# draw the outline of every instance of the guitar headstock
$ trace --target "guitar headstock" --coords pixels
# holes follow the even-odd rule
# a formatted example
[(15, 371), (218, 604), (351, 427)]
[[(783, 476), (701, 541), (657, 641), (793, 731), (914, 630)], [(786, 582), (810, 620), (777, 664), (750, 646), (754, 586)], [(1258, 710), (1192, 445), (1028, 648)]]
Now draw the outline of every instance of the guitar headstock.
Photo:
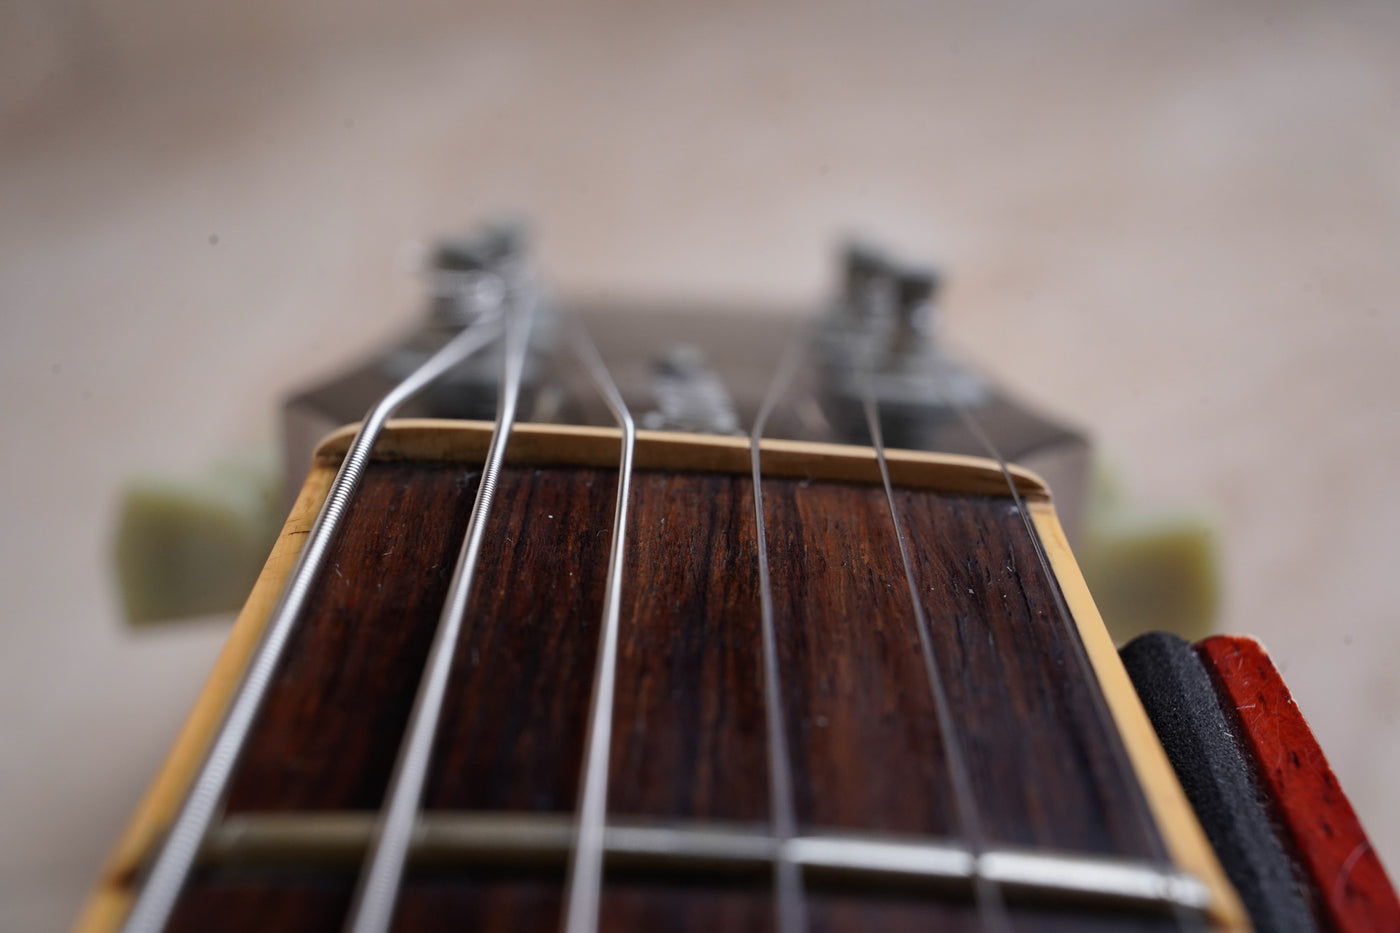
[[(521, 420), (534, 423), (605, 426), (614, 422), (571, 351), (577, 326), (587, 330), (640, 429), (745, 436), (754, 422), (779, 360), (788, 352), (798, 356), (794, 379), (770, 415), (765, 435), (779, 439), (869, 446), (871, 440), (863, 407), (867, 395), (874, 398), (886, 446), (916, 451), (989, 456), (987, 441), (1008, 461), (1036, 471), (1049, 483), (1071, 540), (1077, 537), (1089, 480), (1090, 448), (1084, 434), (1008, 395), (987, 375), (960, 360), (940, 338), (939, 274), (931, 268), (904, 263), (864, 243), (848, 243), (839, 252), (835, 292), (820, 307), (576, 301), (544, 291), (523, 379)], [(506, 276), (531, 276), (527, 240), (517, 228), (493, 227), (437, 245), (425, 270), (427, 312), (417, 325), (392, 345), (368, 359), (293, 395), (284, 407), (287, 494), (299, 487), (317, 443), (336, 427), (359, 420), (375, 400), (480, 315), (498, 295)], [(494, 419), (501, 361), (499, 352), (487, 351), (471, 359), (400, 410), (403, 417)]]

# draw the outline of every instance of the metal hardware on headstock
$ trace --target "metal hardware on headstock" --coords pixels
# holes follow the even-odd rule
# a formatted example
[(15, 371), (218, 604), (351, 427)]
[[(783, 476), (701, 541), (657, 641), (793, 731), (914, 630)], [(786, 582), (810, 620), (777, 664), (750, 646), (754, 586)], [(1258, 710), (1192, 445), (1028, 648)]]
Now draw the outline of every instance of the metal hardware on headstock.
[(902, 387), (890, 377), (910, 377), (917, 383), (927, 383), (932, 374), (932, 366), (941, 362), (934, 337), (938, 320), (936, 303), (941, 282), (934, 270), (905, 266), (861, 243), (852, 243), (845, 249), (843, 286), (819, 325), (817, 338), (824, 351), (828, 367), (837, 375), (867, 372), (875, 376), (882, 401)]
[(820, 318), (814, 336), (821, 370), (820, 389), (827, 415), (841, 434), (857, 438), (866, 431), (863, 403), (868, 394), (878, 404), (882, 430), (890, 446), (986, 454), (984, 450), (968, 444), (955, 433), (960, 430), (957, 408), (977, 410), (992, 401), (987, 380), (957, 362), (937, 341), (937, 300), (941, 281), (934, 270), (904, 265), (864, 244), (855, 243), (845, 250), (843, 288), (825, 315)]
[(702, 350), (689, 344), (677, 343), (664, 350), (657, 356), (653, 365), (653, 390), (657, 406), (641, 416), (640, 424), (645, 429), (717, 434), (742, 434), (741, 425), (732, 400), (722, 381), (709, 365)]
[(438, 245), (427, 275), (432, 300), (429, 313), (430, 319), (449, 329), (458, 329), (467, 326), (484, 314), (498, 307), (504, 299), (506, 280), (522, 273), (526, 260), (524, 235), (517, 227), (493, 226), (472, 237), (444, 240)]
[[(360, 396), (360, 387), (342, 387), (348, 398), (369, 403), (411, 372), (452, 337), (485, 315), (500, 309), (508, 292), (533, 276), (525, 231), (519, 225), (497, 224), (483, 227), (469, 235), (441, 240), (423, 271), (428, 293), (427, 312), (419, 328), (365, 367), (364, 390), (371, 394)], [(414, 405), (424, 416), (494, 420), (502, 350), (498, 343), (464, 362), (428, 388)], [(536, 316), (522, 389), (527, 413), (537, 407), (533, 394), (543, 380), (539, 368), (557, 341), (556, 316), (547, 302), (542, 302)]]
[[(522, 386), (522, 421), (606, 426), (614, 423), (569, 350), (567, 320), (574, 317), (588, 329), (640, 428), (718, 434), (745, 434), (755, 418), (779, 357), (794, 339), (804, 342), (803, 362), (791, 388), (769, 420), (768, 436), (866, 446), (871, 443), (861, 403), (868, 391), (878, 403), (881, 430), (889, 447), (985, 456), (986, 449), (957, 416), (957, 406), (973, 415), (1007, 459), (1041, 473), (1054, 489), (1061, 517), (1072, 536), (1079, 524), (1089, 472), (1089, 446), (1082, 434), (1031, 410), (950, 353), (939, 339), (939, 275), (930, 269), (904, 264), (859, 243), (844, 250), (840, 286), (825, 309), (648, 305), (620, 302), (601, 305), (543, 296)], [(494, 301), (509, 276), (531, 276), (527, 242), (518, 227), (495, 227), (438, 244), (426, 269), (429, 297), (427, 318), (403, 338), (368, 361), (294, 395), (284, 408), (287, 489), (292, 492), (300, 482), (315, 446), (330, 430), (359, 419), (370, 404)], [(402, 416), (494, 419), (500, 352), (492, 349), (469, 361), (404, 408)]]

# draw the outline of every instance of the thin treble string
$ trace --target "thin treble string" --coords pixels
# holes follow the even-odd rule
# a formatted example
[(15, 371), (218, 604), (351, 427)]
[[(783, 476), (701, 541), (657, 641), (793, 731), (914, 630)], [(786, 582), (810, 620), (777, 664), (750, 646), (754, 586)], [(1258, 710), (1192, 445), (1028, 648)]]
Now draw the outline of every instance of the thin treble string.
[(465, 538), (444, 605), (387, 794), (389, 803), (380, 820), (362, 871), (345, 929), (354, 933), (384, 933), (390, 926), (417, 817), (457, 644), (471, 592), (485, 531), (516, 410), (537, 300), (532, 282), (518, 283), (514, 297), (518, 304), (507, 317), (504, 360), (496, 421)]
[[(1097, 679), (1086, 650), (1074, 625), (1073, 616), (1066, 601), (1007, 460), (971, 412), (952, 389), (946, 371), (937, 373), (942, 399), (953, 409), (962, 423), (999, 467), (1036, 556), (1079, 670), (1097, 684)], [(1089, 689), (1091, 704), (1102, 729), (1110, 737), (1109, 752), (1118, 771), (1132, 782), (1136, 780), (1136, 772), (1121, 741), (1112, 741), (1120, 735), (1101, 690)], [(1174, 896), (1171, 901), (1175, 924), (1178, 929), (1199, 929), (1201, 925), (1198, 917)], [(1158, 835), (1158, 829), (1145, 808), (1133, 808), (1145, 840), (1150, 840)]]
[(777, 842), (775, 874), (777, 930), (781, 933), (800, 933), (808, 929), (801, 868), (790, 856), (790, 842), (796, 834), (794, 795), (786, 737), (777, 651), (770, 571), (767, 550), (761, 472), (761, 443), (767, 421), (795, 375), (805, 342), (800, 335), (793, 338), (785, 350), (756, 418), (750, 437), (751, 465), (755, 512), (764, 662), (765, 698), (773, 829)]
[(500, 314), (492, 312), (453, 338), (370, 409), (351, 443), (249, 663), (212, 744), (123, 928), (124, 933), (157, 933), (165, 927), (205, 837), (217, 813), (242, 750), (329, 549), (360, 482), (372, 450), (390, 417), (407, 401), (439, 377), (495, 340), (501, 333)]
[(980, 925), (997, 933), (1008, 933), (1010, 926), (1000, 886), (986, 877), (981, 870), (981, 860), (986, 848), (961, 737), (954, 721), (941, 674), (938, 668), (933, 647), (931, 630), (909, 552), (904, 525), (899, 513), (890, 474), (876, 400), (868, 376), (863, 381), (864, 410), (867, 426), (880, 471), (914, 612), (923, 659), (935, 708), (938, 725), (947, 753), (947, 768), (951, 782), (961, 830), (973, 857), (973, 883)]
[(635, 425), (629, 409), (590, 337), (579, 322), (574, 347), (622, 431), (622, 441), (615, 512), (599, 648), (589, 720), (578, 822), (567, 883), (568, 899), (563, 924), (566, 933), (594, 933), (597, 929), (601, 894), (609, 761), (616, 675), (626, 528), (635, 442)]

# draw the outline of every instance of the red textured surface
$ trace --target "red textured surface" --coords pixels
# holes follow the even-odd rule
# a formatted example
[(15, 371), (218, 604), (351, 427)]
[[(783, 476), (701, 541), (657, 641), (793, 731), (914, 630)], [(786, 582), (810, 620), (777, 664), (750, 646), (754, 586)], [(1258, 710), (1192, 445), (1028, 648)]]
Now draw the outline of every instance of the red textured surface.
[(1273, 804), (1273, 812), (1289, 836), (1304, 872), (1313, 884), (1316, 905), (1335, 930), (1346, 932), (1400, 931), (1400, 901), (1351, 806), (1290, 693), (1263, 647), (1250, 637), (1218, 636), (1199, 641), (1195, 648), (1213, 678), (1226, 709), (1233, 707), (1238, 713), (1244, 749), (1253, 756), (1258, 775)]

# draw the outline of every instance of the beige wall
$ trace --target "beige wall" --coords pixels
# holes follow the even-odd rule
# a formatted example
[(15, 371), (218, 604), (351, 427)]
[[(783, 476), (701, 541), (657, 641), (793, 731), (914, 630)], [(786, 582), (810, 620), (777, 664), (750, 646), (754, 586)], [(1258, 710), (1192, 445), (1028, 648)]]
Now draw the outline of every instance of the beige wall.
[(0, 928), (35, 929), (64, 924), (193, 695), (225, 630), (218, 623), (133, 635), (118, 622), (105, 570), (115, 484), (136, 469), (190, 470), (267, 434), (278, 394), (361, 350), (413, 314), (415, 284), (393, 262), (403, 244), (507, 207), (535, 217), (553, 281), (570, 292), (804, 297), (824, 287), (832, 235), (856, 227), (948, 265), (950, 337), (1043, 404), (1092, 428), (1144, 503), (1196, 502), (1219, 516), (1225, 535), (1228, 629), (1256, 632), (1270, 645), (1390, 866), (1400, 865), (1400, 817), (1390, 789), (1400, 773), (1396, 507), (1389, 476), (1400, 452), (1400, 314), (1400, 16), (1393, 4), (1103, 3), (1008, 6), (880, 3), (846, 10), (826, 5), (359, 4), (8, 3), (0, 13), (0, 473), (0, 574), (9, 610), (0, 631)]

